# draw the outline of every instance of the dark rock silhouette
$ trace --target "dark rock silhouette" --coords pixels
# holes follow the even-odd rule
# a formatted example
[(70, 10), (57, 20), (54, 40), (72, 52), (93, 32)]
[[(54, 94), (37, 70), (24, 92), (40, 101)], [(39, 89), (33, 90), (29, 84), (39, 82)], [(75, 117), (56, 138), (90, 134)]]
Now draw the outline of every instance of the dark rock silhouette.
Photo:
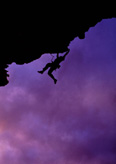
[(31, 62), (39, 58), (45, 53), (62, 53), (67, 52), (67, 49), (70, 43), (75, 37), (80, 37), (78, 38), (83, 39), (85, 37), (85, 33), (90, 27), (94, 26), (103, 19), (111, 18), (116, 17), (116, 14), (107, 11), (102, 14), (95, 13), (87, 14), (75, 14), (75, 15), (74, 19), (71, 18), (72, 14), (71, 12), (69, 13), (56, 14), (56, 15), (52, 12), (53, 16), (47, 12), (42, 15), (42, 17), (39, 13), (36, 17), (32, 17), (28, 15), (27, 17), (20, 17), (20, 16), (15, 19), (9, 16), (8, 15), (6, 20), (5, 18), (1, 24), (1, 48), (0, 69), (0, 86), (4, 86), (8, 83), (7, 76), (9, 76), (6, 70), (5, 70), (8, 66), (10, 64), (14, 62), (17, 64), (22, 64)]

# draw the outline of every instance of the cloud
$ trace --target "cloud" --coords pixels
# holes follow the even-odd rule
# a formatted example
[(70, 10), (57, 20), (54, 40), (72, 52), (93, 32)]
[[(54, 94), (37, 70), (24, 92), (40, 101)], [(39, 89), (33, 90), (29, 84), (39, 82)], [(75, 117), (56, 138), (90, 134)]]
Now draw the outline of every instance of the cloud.
[[(116, 150), (115, 146), (116, 144), (116, 134), (115, 129), (116, 123), (115, 98), (116, 78), (115, 74), (116, 66), (111, 54), (107, 55), (106, 61), (100, 59), (97, 55), (91, 56), (94, 52), (99, 54), (102, 51), (89, 47), (93, 41), (91, 38), (95, 38), (96, 33), (89, 31), (88, 35), (86, 40), (79, 41), (79, 39), (75, 40), (69, 55), (59, 71), (54, 74), (59, 78), (57, 86), (53, 84), (51, 79), (45, 74), (43, 77), (34, 72), (39, 70), (45, 63), (48, 59), (43, 57), (39, 65), (38, 61), (24, 66), (23, 68), (14, 64), (9, 68), (11, 73), (11, 79), (14, 77), (6, 87), (0, 89), (0, 164), (24, 164), (26, 163), (33, 164), (41, 163), (39, 164), (60, 164), (75, 164), (79, 163), (84, 164), (112, 164), (116, 163), (116, 156), (115, 158)], [(100, 30), (96, 27), (96, 32)], [(88, 50), (86, 45), (88, 42)], [(75, 47), (77, 43), (79, 47)], [(103, 53), (102, 59), (105, 55)]]

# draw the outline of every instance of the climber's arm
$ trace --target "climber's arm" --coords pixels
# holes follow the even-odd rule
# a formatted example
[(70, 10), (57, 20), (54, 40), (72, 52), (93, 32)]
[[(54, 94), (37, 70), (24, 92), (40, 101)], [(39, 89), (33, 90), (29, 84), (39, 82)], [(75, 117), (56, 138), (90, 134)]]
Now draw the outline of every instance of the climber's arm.
[(68, 49), (64, 56), (64, 57), (69, 53), (70, 49)]

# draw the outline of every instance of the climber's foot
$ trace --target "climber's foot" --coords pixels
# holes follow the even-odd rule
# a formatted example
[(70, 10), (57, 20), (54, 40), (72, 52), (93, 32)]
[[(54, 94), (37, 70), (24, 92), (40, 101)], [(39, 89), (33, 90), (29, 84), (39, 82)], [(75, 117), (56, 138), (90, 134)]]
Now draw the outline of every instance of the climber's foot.
[(43, 71), (39, 71), (37, 72), (43, 74)]
[(54, 81), (55, 85), (57, 82), (57, 80), (55, 78)]

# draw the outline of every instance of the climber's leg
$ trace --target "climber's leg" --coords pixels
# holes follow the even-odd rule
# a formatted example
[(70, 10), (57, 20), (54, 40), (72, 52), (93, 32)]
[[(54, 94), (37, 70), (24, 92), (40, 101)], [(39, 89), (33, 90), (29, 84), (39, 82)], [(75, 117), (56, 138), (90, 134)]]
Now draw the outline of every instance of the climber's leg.
[(46, 64), (46, 65), (43, 69), (42, 71), (39, 71), (37, 72), (43, 74), (50, 66), (51, 68), (51, 63), (50, 63)]
[(54, 77), (52, 73), (54, 70), (50, 68), (48, 72), (48, 75), (53, 79), (55, 84), (56, 84), (57, 81)]

